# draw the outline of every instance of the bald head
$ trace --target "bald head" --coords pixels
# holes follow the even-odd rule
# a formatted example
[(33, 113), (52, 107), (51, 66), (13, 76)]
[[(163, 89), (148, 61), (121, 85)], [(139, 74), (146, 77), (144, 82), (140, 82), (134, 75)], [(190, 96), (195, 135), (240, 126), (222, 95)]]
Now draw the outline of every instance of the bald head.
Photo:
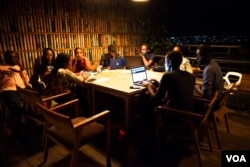
[(180, 46), (175, 46), (173, 49), (173, 51), (176, 51), (181, 53), (182, 55), (182, 50)]

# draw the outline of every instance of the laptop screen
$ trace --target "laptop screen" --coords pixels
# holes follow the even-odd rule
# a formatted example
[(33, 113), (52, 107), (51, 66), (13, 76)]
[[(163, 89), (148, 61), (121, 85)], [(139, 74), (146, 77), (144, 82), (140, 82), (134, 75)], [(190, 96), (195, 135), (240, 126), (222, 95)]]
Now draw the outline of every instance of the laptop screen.
[(141, 83), (141, 81), (145, 81), (147, 80), (147, 76), (145, 66), (137, 66), (139, 67), (135, 67), (131, 68), (131, 72), (133, 83), (136, 85), (140, 85)]

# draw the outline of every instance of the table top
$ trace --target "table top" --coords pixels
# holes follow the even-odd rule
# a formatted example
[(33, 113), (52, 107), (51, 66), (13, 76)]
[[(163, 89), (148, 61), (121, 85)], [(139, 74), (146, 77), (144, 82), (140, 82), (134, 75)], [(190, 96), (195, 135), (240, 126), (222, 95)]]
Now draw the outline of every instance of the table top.
[[(131, 73), (131, 71), (126, 69), (118, 69), (114, 70), (105, 70), (98, 74), (96, 73), (92, 73), (92, 77), (96, 79), (95, 80), (88, 82), (86, 83), (88, 83), (95, 86), (99, 86), (105, 88), (114, 90), (122, 92), (128, 94), (134, 94), (138, 92), (140, 92), (144, 89), (146, 89), (144, 87), (140, 87), (140, 89), (130, 89), (130, 85), (131, 87), (133, 84)], [(151, 70), (147, 70), (147, 78), (150, 79), (155, 79), (159, 81), (164, 73), (162, 72), (155, 72)]]

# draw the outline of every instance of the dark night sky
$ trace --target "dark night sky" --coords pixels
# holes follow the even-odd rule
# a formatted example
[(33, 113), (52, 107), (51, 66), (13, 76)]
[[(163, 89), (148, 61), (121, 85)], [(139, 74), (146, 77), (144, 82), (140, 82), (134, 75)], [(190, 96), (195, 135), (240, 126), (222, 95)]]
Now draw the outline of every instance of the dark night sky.
[(248, 25), (250, 21), (250, 9), (248, 4), (247, 6), (247, 1), (239, 0), (231, 1), (233, 0), (151, 0), (149, 8), (153, 10), (153, 17), (157, 20), (161, 22), (166, 23), (167, 28), (170, 34), (175, 35), (250, 35), (250, 26)]

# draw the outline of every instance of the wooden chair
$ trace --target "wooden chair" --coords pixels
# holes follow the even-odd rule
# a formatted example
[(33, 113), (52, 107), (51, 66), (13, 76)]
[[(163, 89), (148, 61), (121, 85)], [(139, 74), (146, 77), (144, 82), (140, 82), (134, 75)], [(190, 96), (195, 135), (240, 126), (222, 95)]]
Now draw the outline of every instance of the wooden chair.
[[(71, 93), (62, 93), (57, 95), (45, 97), (42, 97), (38, 91), (34, 91), (34, 90), (19, 88), (18, 86), (17, 90), (19, 93), (24, 104), (23, 104), (25, 111), (26, 112), (24, 114), (25, 118), (32, 120), (39, 125), (45, 126), (45, 121), (42, 114), (38, 109), (37, 107), (37, 103), (41, 104), (47, 107), (52, 109), (56, 109), (62, 105), (56, 103), (52, 104), (52, 100), (54, 100), (57, 98), (63, 97), (68, 95)], [(43, 130), (42, 141), (42, 146), (43, 148), (45, 137), (45, 129)], [(69, 102), (74, 103), (78, 102), (78, 100), (76, 99)], [(74, 114), (79, 115), (78, 111)]]
[[(106, 143), (106, 165), (109, 167), (111, 166), (110, 157), (110, 111), (106, 110), (100, 113), (94, 115), (88, 118), (84, 117), (77, 117), (72, 119), (68, 116), (58, 113), (61, 109), (67, 107), (72, 104), (66, 104), (62, 107), (56, 108), (56, 112), (38, 103), (37, 105), (41, 110), (46, 121), (45, 130), (45, 143), (44, 156), (43, 163), (46, 163), (48, 155), (48, 139), (62, 146), (68, 150), (72, 154), (71, 158), (70, 167), (75, 167), (77, 159), (79, 148), (92, 140), (105, 131)], [(103, 120), (104, 124), (97, 123), (98, 120)]]
[[(208, 117), (212, 110), (218, 95), (217, 91), (211, 101), (204, 101), (205, 104), (206, 102), (206, 110), (203, 114), (199, 113), (189, 112), (191, 111), (180, 110), (172, 108), (170, 108), (166, 106), (159, 106), (155, 109), (156, 113), (156, 152), (157, 158), (159, 155), (160, 141), (161, 131), (165, 130), (164, 131), (168, 134), (165, 135), (169, 135), (175, 137), (173, 138), (178, 138), (184, 140), (188, 140), (194, 143), (196, 151), (199, 166), (201, 167), (202, 166), (202, 162), (201, 157), (199, 140), (198, 135), (199, 126), (206, 125), (206, 127), (209, 145), (210, 146), (210, 150), (212, 150), (211, 141), (210, 142), (210, 137), (207, 125)], [(192, 134), (192, 137), (188, 137), (179, 133), (179, 131), (175, 131), (178, 129), (178, 124), (177, 126), (169, 127), (168, 126), (163, 124), (161, 119), (162, 115), (163, 114), (168, 112), (169, 113), (179, 114), (180, 116), (184, 116), (188, 118), (188, 124), (187, 128), (189, 129)]]
[(222, 95), (218, 100), (217, 98), (216, 104), (213, 109), (213, 112), (211, 112), (211, 117), (213, 125), (215, 131), (216, 139), (217, 137), (218, 148), (221, 149), (221, 144), (219, 135), (217, 125), (217, 120), (222, 120), (222, 118), (224, 118), (226, 126), (227, 133), (230, 133), (228, 122), (227, 115), (228, 111), (229, 111), (227, 107), (226, 106), (226, 102), (236, 83), (230, 83), (225, 89), (225, 90)]

